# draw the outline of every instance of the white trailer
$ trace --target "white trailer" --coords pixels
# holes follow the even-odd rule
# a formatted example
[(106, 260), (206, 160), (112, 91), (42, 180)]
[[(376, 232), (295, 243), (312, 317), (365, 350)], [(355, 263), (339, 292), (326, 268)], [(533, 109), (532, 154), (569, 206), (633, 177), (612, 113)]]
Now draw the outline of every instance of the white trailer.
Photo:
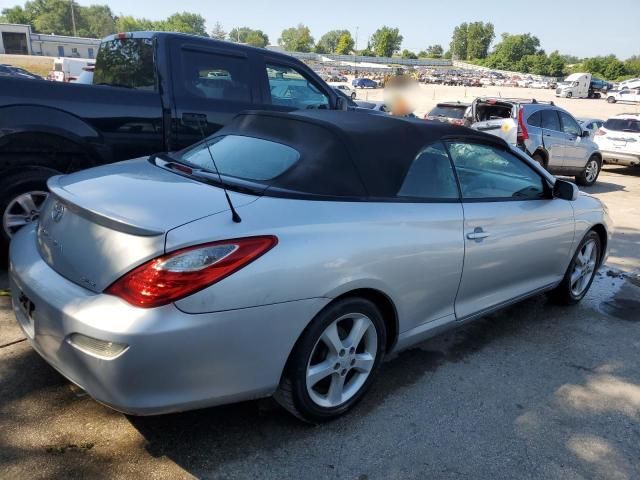
[(64, 82), (69, 82), (77, 79), (83, 71), (83, 68), (95, 63), (95, 60), (91, 59), (70, 58), (64, 57), (59, 57), (54, 59), (53, 66), (53, 70), (49, 72), (48, 77), (49, 80)]

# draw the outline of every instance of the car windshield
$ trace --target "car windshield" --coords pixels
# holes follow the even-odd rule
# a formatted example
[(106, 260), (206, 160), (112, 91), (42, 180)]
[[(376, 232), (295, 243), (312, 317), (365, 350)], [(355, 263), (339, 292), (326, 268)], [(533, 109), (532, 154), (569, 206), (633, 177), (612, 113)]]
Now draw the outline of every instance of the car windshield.
[[(212, 139), (208, 144), (202, 143), (185, 151), (178, 157), (181, 161), (216, 174), (216, 165), (220, 174), (247, 180), (262, 182), (274, 179), (294, 165), (300, 158), (298, 151), (286, 145), (258, 138), (234, 135), (228, 135)], [(215, 166), (211, 158), (215, 159)]]
[(610, 119), (605, 122), (604, 127), (609, 130), (618, 131), (632, 132), (636, 133), (640, 133), (640, 120), (632, 119)]
[(438, 105), (430, 111), (428, 115), (434, 117), (445, 117), (458, 119), (462, 119), (466, 110), (467, 106), (442, 106)]

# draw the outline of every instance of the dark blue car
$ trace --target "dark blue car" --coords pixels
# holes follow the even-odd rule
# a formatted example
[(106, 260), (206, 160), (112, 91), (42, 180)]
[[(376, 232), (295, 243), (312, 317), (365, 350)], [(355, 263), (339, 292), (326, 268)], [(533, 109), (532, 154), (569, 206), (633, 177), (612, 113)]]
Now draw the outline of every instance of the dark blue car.
[(361, 78), (357, 79), (352, 80), (352, 86), (355, 88), (377, 88), (378, 86), (377, 82), (373, 80), (366, 78)]

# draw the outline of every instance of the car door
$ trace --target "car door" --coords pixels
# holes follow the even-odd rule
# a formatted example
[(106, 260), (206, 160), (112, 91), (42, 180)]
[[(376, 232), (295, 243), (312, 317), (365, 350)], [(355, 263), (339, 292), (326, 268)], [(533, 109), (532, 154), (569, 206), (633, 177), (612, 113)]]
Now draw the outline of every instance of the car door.
[(586, 164), (590, 151), (585, 140), (582, 136), (582, 129), (574, 118), (566, 112), (562, 111), (558, 111), (562, 130), (566, 137), (564, 167), (572, 169), (582, 169)]
[(548, 155), (548, 162), (547, 166), (551, 169), (556, 168), (561, 168), (565, 165), (566, 147), (568, 142), (567, 135), (563, 132), (557, 110), (549, 108), (540, 110), (541, 120), (541, 124), (543, 132), (543, 143)]
[(205, 135), (211, 135), (227, 123), (240, 111), (255, 108), (255, 100), (258, 93), (253, 84), (252, 59), (254, 54), (248, 51), (239, 49), (214, 47), (195, 42), (191, 43), (177, 40), (171, 44), (172, 78), (175, 117), (174, 128), (177, 140), (176, 148), (183, 148), (198, 141)]
[(552, 198), (550, 190), (542, 176), (526, 160), (504, 146), (451, 140), (448, 148), (455, 167), (461, 190), (464, 214), (465, 255), (463, 272), (455, 304), (457, 319), (463, 319), (552, 285), (561, 280), (569, 261), (574, 234), (573, 207), (566, 201)]

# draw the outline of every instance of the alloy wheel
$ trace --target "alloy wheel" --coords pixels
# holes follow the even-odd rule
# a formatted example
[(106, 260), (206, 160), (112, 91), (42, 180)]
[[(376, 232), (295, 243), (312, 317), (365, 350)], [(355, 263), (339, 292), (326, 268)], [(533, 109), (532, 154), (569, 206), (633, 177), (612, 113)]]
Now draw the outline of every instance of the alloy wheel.
[(32, 191), (20, 195), (11, 200), (3, 213), (3, 228), (6, 235), (10, 238), (21, 228), (26, 225), (32, 223), (38, 219), (41, 208), (48, 195), (48, 192), (42, 191)]
[(595, 159), (590, 159), (587, 164), (586, 166), (585, 173), (585, 177), (588, 183), (590, 183), (594, 182), (597, 177), (598, 173), (598, 163)]
[(378, 334), (374, 325), (370, 318), (361, 313), (345, 314), (331, 323), (324, 331), (313, 348), (306, 370), (306, 388), (311, 400), (319, 406), (328, 408), (337, 407), (351, 399), (362, 388), (374, 367), (377, 353)]
[(578, 297), (584, 293), (596, 271), (597, 259), (598, 252), (596, 246), (596, 241), (592, 239), (584, 244), (576, 257), (570, 279), (570, 285), (571, 291), (574, 296)]

